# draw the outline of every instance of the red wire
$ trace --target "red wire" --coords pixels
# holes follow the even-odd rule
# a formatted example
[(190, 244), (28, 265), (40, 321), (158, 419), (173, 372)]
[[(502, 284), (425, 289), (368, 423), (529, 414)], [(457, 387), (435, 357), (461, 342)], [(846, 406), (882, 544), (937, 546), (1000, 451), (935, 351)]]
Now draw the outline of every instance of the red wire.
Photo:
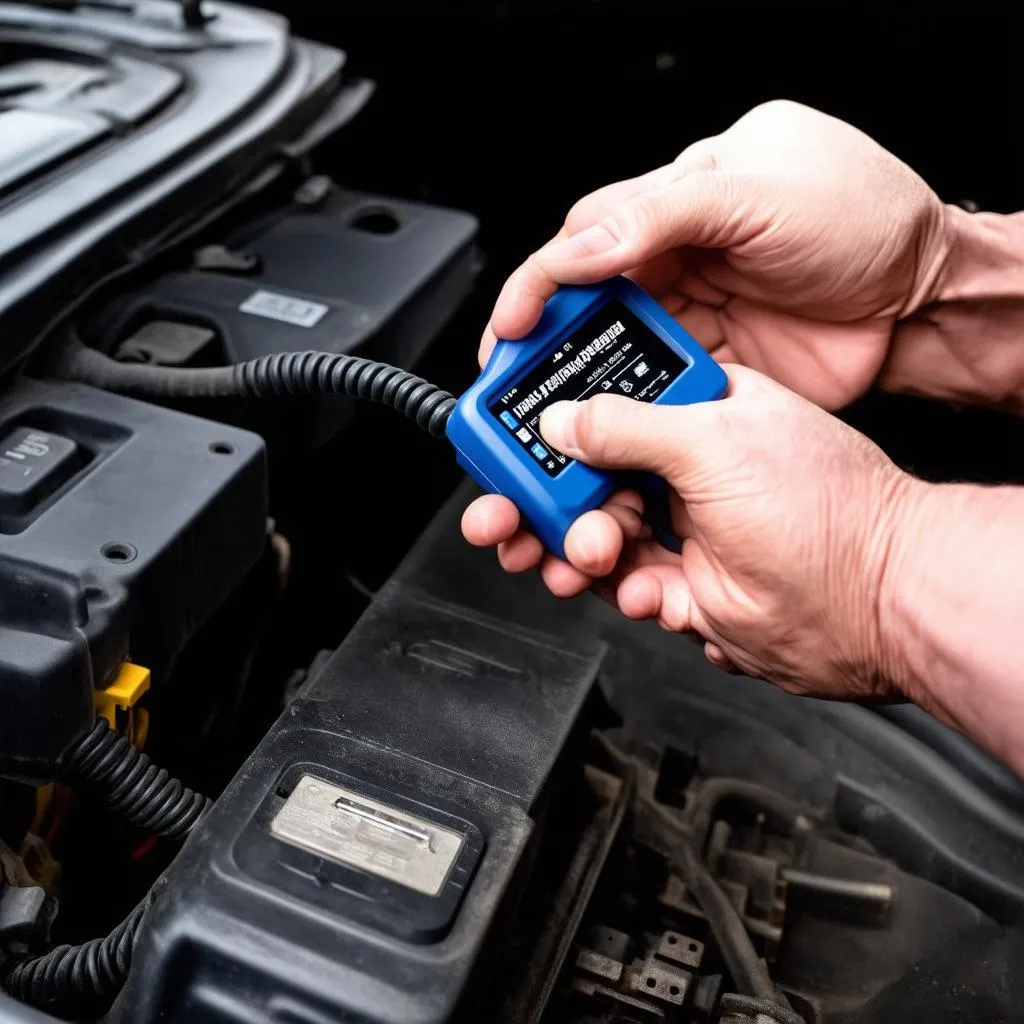
[(156, 835), (151, 835), (139, 843), (132, 851), (130, 856), (133, 862), (137, 862), (142, 860), (151, 853), (158, 843), (159, 839)]

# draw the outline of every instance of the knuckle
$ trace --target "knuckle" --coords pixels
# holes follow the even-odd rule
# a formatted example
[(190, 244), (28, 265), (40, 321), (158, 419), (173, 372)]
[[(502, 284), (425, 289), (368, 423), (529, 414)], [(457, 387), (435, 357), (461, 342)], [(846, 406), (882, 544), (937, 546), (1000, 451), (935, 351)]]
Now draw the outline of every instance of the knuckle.
[(648, 238), (654, 233), (663, 213), (663, 205), (658, 192), (650, 192), (620, 205), (605, 218), (604, 226), (620, 244), (640, 241)]
[(591, 216), (591, 204), (589, 196), (577, 200), (568, 211), (563, 222), (563, 229), (572, 235), (590, 222)]
[(635, 235), (638, 238), (647, 238), (657, 233), (658, 229), (669, 218), (668, 198), (670, 194), (667, 190), (659, 189), (647, 193), (637, 200), (633, 211)]
[(718, 169), (718, 162), (717, 147), (719, 143), (719, 136), (712, 136), (692, 143), (677, 156), (674, 162), (675, 166), (682, 165), (692, 171), (700, 170), (711, 171)]

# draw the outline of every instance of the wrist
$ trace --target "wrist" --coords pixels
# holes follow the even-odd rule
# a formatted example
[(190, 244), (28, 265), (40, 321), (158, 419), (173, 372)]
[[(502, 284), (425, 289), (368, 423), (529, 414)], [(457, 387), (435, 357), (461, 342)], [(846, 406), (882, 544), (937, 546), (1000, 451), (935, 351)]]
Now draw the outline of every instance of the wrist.
[(885, 490), (876, 500), (876, 517), (867, 547), (865, 562), (868, 568), (860, 584), (865, 601), (863, 620), (866, 624), (863, 670), (873, 692), (884, 695), (901, 696), (916, 703), (929, 703), (928, 695), (923, 692), (908, 649), (904, 609), (907, 603), (907, 590), (915, 587), (915, 532), (930, 498), (928, 484), (893, 466), (894, 472)]
[(922, 559), (927, 558), (929, 530), (935, 515), (934, 507), (936, 486), (906, 475), (899, 507), (894, 510), (884, 558), (879, 575), (877, 611), (878, 636), (876, 672), (892, 688), (909, 700), (935, 711), (935, 702), (929, 690), (929, 676), (922, 668), (920, 653), (920, 625), (925, 615), (926, 585), (922, 571)]
[(1004, 216), (990, 213), (973, 214), (948, 205), (921, 247), (920, 267), (913, 293), (896, 323), (888, 356), (878, 378), (884, 390), (916, 394), (956, 403), (1001, 405), (1012, 411), (1024, 412), (1024, 249), (1024, 213)]
[(1020, 572), (1022, 548), (1019, 525), (1024, 515), (1024, 488), (952, 484), (928, 484), (916, 480), (908, 491), (893, 537), (879, 592), (882, 661), (880, 671), (906, 696), (949, 725), (961, 730), (1024, 775), (1024, 695), (1018, 639), (1024, 602), (1024, 584)]
[(972, 213), (948, 204), (944, 210), (942, 240), (938, 247), (939, 257), (928, 273), (928, 286), (923, 292), (924, 304), (969, 304), (983, 312), (987, 303), (1024, 302), (1024, 214), (1004, 215), (984, 212)]

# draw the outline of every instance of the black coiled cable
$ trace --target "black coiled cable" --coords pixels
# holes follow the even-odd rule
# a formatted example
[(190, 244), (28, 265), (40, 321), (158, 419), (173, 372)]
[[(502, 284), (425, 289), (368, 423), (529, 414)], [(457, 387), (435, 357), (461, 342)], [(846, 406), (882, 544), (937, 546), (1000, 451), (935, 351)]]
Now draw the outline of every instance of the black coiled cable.
[(354, 356), (317, 352), (276, 354), (236, 365), (233, 369), (239, 395), (259, 398), (317, 394), (345, 395), (386, 405), (415, 421), (417, 425), (435, 437), (443, 436), (448, 419), (456, 403), (453, 396), (420, 378), (395, 366)]
[(3, 989), (15, 999), (40, 1009), (58, 1013), (85, 1013), (101, 1008), (111, 1000), (123, 986), (128, 974), (138, 933), (148, 910), (162, 887), (158, 884), (152, 888), (143, 901), (106, 937), (94, 939), (77, 946), (60, 946), (41, 956), (13, 962), (5, 968), (2, 978)]
[[(190, 833), (213, 803), (153, 764), (147, 755), (135, 749), (126, 738), (117, 734), (102, 717), (97, 719), (91, 731), (76, 743), (65, 756), (60, 777), (66, 783), (85, 786), (101, 794), (112, 809), (140, 828), (168, 839), (182, 839)], [(127, 978), (138, 933), (148, 910), (163, 885), (162, 879), (109, 935), (75, 946), (63, 945), (41, 956), (14, 961), (4, 966), (0, 979), (3, 989), (22, 1002), (48, 1011), (84, 1013), (114, 998)]]
[(388, 405), (409, 418), (435, 438), (442, 437), (456, 400), (452, 395), (409, 372), (389, 364), (350, 355), (319, 352), (278, 353), (231, 366), (207, 368), (182, 368), (124, 364), (75, 340), (58, 354), (50, 369), (55, 375), (110, 391), (157, 399), (238, 397), (243, 398), (263, 398), (308, 395), (343, 395)]
[(151, 762), (148, 756), (132, 746), (127, 739), (115, 733), (104, 719), (99, 718), (89, 732), (66, 755), (61, 776), (62, 781), (74, 785), (83, 785), (102, 794), (111, 808), (142, 829), (168, 839), (180, 839), (189, 834), (211, 805), (208, 798), (190, 789)]

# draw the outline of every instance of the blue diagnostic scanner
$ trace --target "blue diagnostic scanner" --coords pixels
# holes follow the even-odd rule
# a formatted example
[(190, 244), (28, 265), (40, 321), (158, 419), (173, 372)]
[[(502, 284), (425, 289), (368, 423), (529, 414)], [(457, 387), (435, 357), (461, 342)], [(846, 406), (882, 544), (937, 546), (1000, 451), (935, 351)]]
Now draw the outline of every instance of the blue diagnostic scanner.
[(561, 400), (581, 401), (602, 393), (623, 395), (638, 401), (677, 405), (717, 399), (727, 391), (727, 375), (659, 304), (629, 280), (619, 277), (594, 286), (561, 288), (546, 305), (538, 326), (522, 341), (500, 341), (477, 381), (462, 395), (447, 424), (447, 435), (456, 449), (460, 465), (487, 491), (511, 498), (548, 550), (564, 558), (563, 540), (570, 526), (582, 513), (598, 507), (623, 483), (614, 474), (600, 471), (550, 449), (539, 433), (539, 416), (547, 406)]

